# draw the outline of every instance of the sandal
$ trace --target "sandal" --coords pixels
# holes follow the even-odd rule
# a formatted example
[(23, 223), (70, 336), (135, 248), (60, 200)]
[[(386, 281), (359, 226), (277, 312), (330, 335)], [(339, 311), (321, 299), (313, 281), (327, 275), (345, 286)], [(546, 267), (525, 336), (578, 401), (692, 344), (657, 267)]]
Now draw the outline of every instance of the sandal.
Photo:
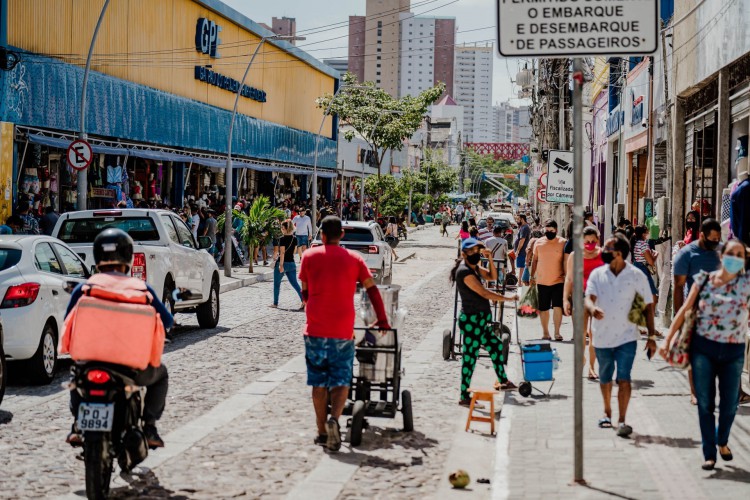
[[(510, 381), (506, 381), (505, 383), (498, 384), (499, 386), (499, 390), (504, 391), (508, 391), (517, 390), (518, 388), (514, 383)], [(498, 389), (497, 385), (495, 389)]]
[(612, 425), (610, 417), (605, 416), (598, 421), (598, 427), (604, 429), (611, 429)]
[(588, 380), (593, 381), (597, 381), (599, 378), (597, 374), (593, 372), (589, 372), (588, 376)]
[(742, 391), (740, 396), (739, 403), (740, 404), (745, 404), (750, 403), (750, 394), (748, 394), (743, 391)]
[(556, 334), (554, 338), (555, 340), (560, 342), (564, 340), (562, 335), (558, 334)]
[(713, 460), (707, 460), (702, 464), (701, 468), (704, 470), (709, 471), (714, 470), (716, 462)]
[(728, 450), (728, 453), (723, 453), (721, 452), (721, 448), (719, 449), (719, 453), (721, 457), (724, 461), (732, 461), (733, 459), (733, 455), (731, 451), (727, 445), (726, 449)]
[(617, 435), (620, 437), (626, 438), (631, 435), (633, 431), (632, 427), (624, 423), (620, 423), (617, 431)]

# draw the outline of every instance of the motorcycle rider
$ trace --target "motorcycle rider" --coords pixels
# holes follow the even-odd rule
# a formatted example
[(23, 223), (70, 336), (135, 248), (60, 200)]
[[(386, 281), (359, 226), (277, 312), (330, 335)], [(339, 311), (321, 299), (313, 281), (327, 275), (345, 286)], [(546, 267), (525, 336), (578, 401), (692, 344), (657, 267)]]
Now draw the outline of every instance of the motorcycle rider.
[[(168, 375), (166, 366), (162, 363), (157, 367), (149, 365), (145, 370), (138, 370), (134, 381), (138, 386), (147, 387), (143, 414), (144, 426), (143, 431), (149, 446), (153, 448), (163, 447), (164, 443), (157, 431), (156, 421), (160, 419), (165, 406), (168, 389)], [(131, 279), (130, 270), (133, 260), (133, 240), (125, 231), (115, 228), (104, 229), (94, 240), (93, 250), (97, 271), (125, 279)], [(145, 285), (151, 296), (150, 303), (159, 315), (166, 331), (173, 325), (173, 318), (150, 285)], [(82, 296), (84, 283), (76, 287), (72, 293), (66, 313), (66, 319)], [(80, 446), (84, 443), (82, 436), (75, 423), (65, 442), (75, 446)], [(81, 396), (76, 390), (71, 390), (71, 411), (76, 419)]]

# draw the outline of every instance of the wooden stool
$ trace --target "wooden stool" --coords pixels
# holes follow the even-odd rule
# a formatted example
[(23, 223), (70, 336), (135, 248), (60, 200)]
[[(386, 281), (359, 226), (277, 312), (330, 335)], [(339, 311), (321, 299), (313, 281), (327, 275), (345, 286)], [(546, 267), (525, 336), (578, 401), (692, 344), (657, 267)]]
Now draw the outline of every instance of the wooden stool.
[[(472, 421), (479, 422), (488, 422), (491, 426), (491, 434), (495, 435), (495, 413), (494, 396), (500, 392), (496, 390), (484, 388), (470, 388), (469, 391), (472, 394), (470, 406), (465, 430), (468, 432)], [(490, 417), (479, 416), (474, 414), (475, 403), (478, 401), (486, 401), (490, 403)]]

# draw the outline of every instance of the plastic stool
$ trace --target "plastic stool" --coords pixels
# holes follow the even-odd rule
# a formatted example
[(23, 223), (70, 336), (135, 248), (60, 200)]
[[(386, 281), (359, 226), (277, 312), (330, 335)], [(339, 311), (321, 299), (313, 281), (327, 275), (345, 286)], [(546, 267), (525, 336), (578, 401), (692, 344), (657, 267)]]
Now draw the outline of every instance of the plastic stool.
[[(465, 430), (468, 432), (472, 421), (477, 422), (486, 422), (490, 423), (491, 429), (491, 434), (495, 435), (495, 413), (494, 396), (500, 392), (493, 389), (483, 388), (470, 388), (469, 391), (472, 394), (470, 406)], [(479, 416), (474, 414), (475, 403), (478, 401), (486, 401), (490, 403), (490, 417)]]

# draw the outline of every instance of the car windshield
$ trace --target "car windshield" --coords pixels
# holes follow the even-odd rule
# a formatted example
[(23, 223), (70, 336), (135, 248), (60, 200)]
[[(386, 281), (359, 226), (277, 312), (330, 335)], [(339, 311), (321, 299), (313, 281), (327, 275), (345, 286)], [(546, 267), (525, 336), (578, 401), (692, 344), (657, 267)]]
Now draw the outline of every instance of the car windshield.
[(93, 217), (82, 219), (71, 219), (64, 221), (57, 237), (67, 243), (93, 243), (94, 239), (103, 229), (116, 228), (126, 231), (135, 241), (157, 241), (161, 238), (152, 219), (148, 217)]
[(349, 227), (344, 227), (344, 235), (341, 241), (344, 242), (370, 242), (374, 241), (374, 238), (372, 232), (369, 228)]
[(0, 248), (0, 271), (4, 271), (17, 264), (20, 260), (22, 254), (22, 250), (16, 249)]

